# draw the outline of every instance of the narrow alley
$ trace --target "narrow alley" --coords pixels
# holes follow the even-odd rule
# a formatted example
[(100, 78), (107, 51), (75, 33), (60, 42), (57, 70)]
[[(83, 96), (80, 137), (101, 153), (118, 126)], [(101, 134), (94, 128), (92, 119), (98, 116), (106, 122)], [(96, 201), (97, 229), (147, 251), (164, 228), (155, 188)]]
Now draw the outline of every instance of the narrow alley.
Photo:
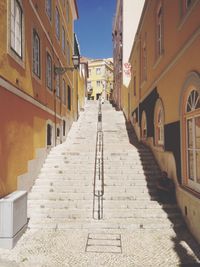
[[(99, 166), (95, 160), (97, 128), (99, 107), (97, 101), (88, 101), (77, 122), (74, 122), (66, 140), (64, 143), (52, 148), (31, 191), (28, 196), (28, 215), (29, 219), (28, 228), (13, 250), (0, 250), (1, 266), (53, 267), (62, 266), (121, 266), (197, 266), (200, 262), (200, 255), (199, 246), (187, 230), (177, 206), (173, 203), (161, 204), (158, 200), (155, 184), (161, 173), (150, 150), (138, 142), (131, 126), (126, 122), (122, 111), (116, 111), (109, 102), (102, 104), (101, 162)], [(96, 172), (97, 179), (95, 183), (99, 193), (104, 193), (96, 205), (94, 199), (95, 188), (94, 183), (95, 162), (97, 167)]]

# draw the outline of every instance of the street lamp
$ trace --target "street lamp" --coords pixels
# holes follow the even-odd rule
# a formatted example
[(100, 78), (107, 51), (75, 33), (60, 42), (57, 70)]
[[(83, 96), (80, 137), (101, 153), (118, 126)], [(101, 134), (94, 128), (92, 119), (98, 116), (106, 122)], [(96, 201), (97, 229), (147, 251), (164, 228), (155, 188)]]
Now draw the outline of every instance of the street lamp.
[(74, 66), (72, 67), (58, 67), (54, 66), (54, 73), (57, 75), (62, 75), (68, 70), (73, 71), (73, 70), (78, 68), (80, 63), (80, 56), (78, 55), (73, 55), (72, 59), (73, 63)]

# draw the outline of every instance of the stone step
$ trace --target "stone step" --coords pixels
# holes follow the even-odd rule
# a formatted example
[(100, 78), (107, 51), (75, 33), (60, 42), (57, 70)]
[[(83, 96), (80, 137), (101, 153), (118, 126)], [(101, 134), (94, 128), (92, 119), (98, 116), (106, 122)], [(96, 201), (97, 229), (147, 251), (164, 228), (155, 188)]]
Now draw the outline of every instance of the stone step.
[(131, 230), (138, 229), (145, 229), (160, 230), (165, 231), (165, 229), (172, 229), (177, 227), (181, 227), (184, 225), (183, 221), (179, 218), (173, 220), (173, 222), (168, 219), (164, 218), (152, 218), (146, 221), (146, 218), (132, 219), (133, 218), (125, 219), (114, 219), (92, 220), (80, 220), (80, 221), (73, 219), (68, 219), (62, 218), (58, 219), (44, 218), (42, 220), (38, 218), (39, 219), (30, 219), (28, 226), (29, 228), (34, 229), (86, 229), (90, 230), (99, 229), (97, 230), (104, 229), (127, 229)]
[[(131, 200), (127, 201), (111, 200), (104, 200), (103, 205), (104, 208), (108, 210), (111, 209), (117, 209), (121, 210), (125, 209), (142, 209), (146, 211), (147, 210), (154, 210), (156, 209), (161, 210), (165, 210), (166, 212), (175, 211), (179, 212), (179, 209), (176, 204), (162, 204), (156, 201), (145, 201)], [(37, 208), (78, 208), (80, 209), (85, 208), (89, 208), (93, 207), (93, 199), (87, 200), (62, 200), (64, 201), (56, 200), (39, 200), (41, 199), (33, 200), (29, 199), (28, 202), (28, 209)]]
[[(113, 208), (107, 209), (105, 208), (103, 212), (105, 220), (107, 218), (117, 218), (121, 219), (130, 218), (147, 218), (145, 219), (154, 218), (170, 218), (181, 217), (181, 214), (179, 210), (172, 209), (168, 209), (167, 212), (161, 209), (153, 209), (155, 208), (149, 209), (128, 209), (130, 208), (122, 209)], [(28, 215), (32, 218), (37, 217), (41, 217), (48, 218), (46, 217), (57, 218), (61, 218), (65, 217), (68, 218), (72, 217), (81, 218), (90, 218), (93, 208), (92, 210), (92, 205), (80, 209), (81, 208), (67, 207), (67, 206), (55, 208), (49, 207), (49, 208), (44, 205), (40, 205), (39, 207), (31, 207), (33, 208), (28, 210)]]
[[(32, 188), (31, 192), (60, 192), (64, 193), (71, 192), (93, 192), (93, 184), (92, 184), (85, 186), (80, 186), (79, 184), (73, 185), (68, 185), (67, 183), (60, 185), (52, 185), (52, 183), (49, 184), (37, 185), (36, 185)], [(108, 193), (114, 192), (115, 193), (140, 193), (152, 193), (156, 192), (156, 189), (152, 188), (148, 188), (145, 186), (128, 186), (122, 185), (124, 186), (104, 186), (104, 190), (105, 194)]]
[[(78, 179), (74, 180), (64, 179), (64, 177), (61, 181), (61, 179), (47, 178), (43, 177), (45, 178), (36, 179), (35, 182), (34, 186), (53, 186), (60, 186), (58, 187), (67, 186), (92, 186), (93, 184), (93, 179), (83, 179)], [(61, 183), (62, 181), (62, 185)]]
[(78, 200), (76, 199), (83, 200), (88, 200), (93, 199), (93, 193), (81, 193), (83, 192), (75, 193), (59, 193), (51, 192), (47, 193), (37, 192), (30, 192), (28, 196), (28, 199), (36, 200), (39, 199), (44, 200), (42, 199), (57, 200), (69, 200), (70, 202), (71, 198), (73, 200)]
[(83, 174), (79, 175), (78, 176), (73, 174), (74, 175), (66, 174), (50, 174), (46, 175), (44, 172), (44, 174), (40, 174), (38, 178), (35, 181), (39, 180), (49, 182), (59, 182), (57, 183), (70, 181), (73, 182), (73, 180), (75, 184), (79, 182), (88, 182), (92, 183), (94, 179), (93, 174), (93, 173), (89, 175), (87, 174), (88, 175)]
[(94, 168), (88, 169), (87, 168), (79, 169), (80, 168), (73, 169), (63, 168), (65, 167), (58, 169), (60, 168), (50, 168), (42, 167), (41, 172), (40, 170), (41, 175), (42, 173), (47, 175), (52, 174), (61, 174), (61, 173), (65, 174), (69, 174), (70, 171), (70, 175), (77, 174), (75, 175), (80, 174), (86, 174), (90, 173), (94, 171)]

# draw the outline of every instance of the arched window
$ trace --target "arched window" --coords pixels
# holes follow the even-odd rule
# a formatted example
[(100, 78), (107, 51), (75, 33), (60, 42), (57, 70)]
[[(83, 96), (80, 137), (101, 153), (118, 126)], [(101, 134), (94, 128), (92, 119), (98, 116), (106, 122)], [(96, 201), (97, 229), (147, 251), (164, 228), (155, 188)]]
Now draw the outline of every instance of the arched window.
[(146, 140), (147, 136), (147, 122), (146, 113), (144, 110), (142, 113), (141, 128), (141, 136), (142, 140)]
[(184, 123), (183, 121), (185, 135), (184, 136), (185, 142), (184, 153), (186, 164), (186, 177), (187, 177), (186, 181), (189, 186), (196, 190), (200, 191), (200, 91), (195, 88), (192, 88), (189, 92), (186, 98), (185, 108), (184, 113)]
[(154, 115), (154, 119), (155, 135), (155, 144), (159, 146), (165, 145), (164, 144), (164, 110), (162, 102), (159, 98), (156, 103)]

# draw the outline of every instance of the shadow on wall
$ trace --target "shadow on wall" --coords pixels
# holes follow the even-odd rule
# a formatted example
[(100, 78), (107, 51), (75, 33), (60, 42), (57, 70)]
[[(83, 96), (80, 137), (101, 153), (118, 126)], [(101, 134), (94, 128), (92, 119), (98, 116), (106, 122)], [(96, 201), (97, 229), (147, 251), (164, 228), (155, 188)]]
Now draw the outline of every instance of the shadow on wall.
[(192, 236), (184, 222), (184, 220), (178, 207), (175, 201), (168, 199), (167, 201), (163, 202), (159, 199), (158, 192), (156, 185), (157, 181), (161, 176), (161, 171), (158, 166), (154, 157), (150, 149), (142, 143), (138, 141), (137, 137), (131, 124), (131, 123), (126, 121), (126, 127), (130, 143), (137, 148), (139, 153), (142, 165), (145, 175), (149, 194), (151, 198), (151, 201), (156, 201), (164, 211), (171, 223), (171, 227), (174, 229), (175, 235), (171, 239), (174, 244), (174, 250), (179, 258), (180, 262), (180, 266), (186, 266), (191, 267), (196, 266), (200, 266), (200, 246)]

